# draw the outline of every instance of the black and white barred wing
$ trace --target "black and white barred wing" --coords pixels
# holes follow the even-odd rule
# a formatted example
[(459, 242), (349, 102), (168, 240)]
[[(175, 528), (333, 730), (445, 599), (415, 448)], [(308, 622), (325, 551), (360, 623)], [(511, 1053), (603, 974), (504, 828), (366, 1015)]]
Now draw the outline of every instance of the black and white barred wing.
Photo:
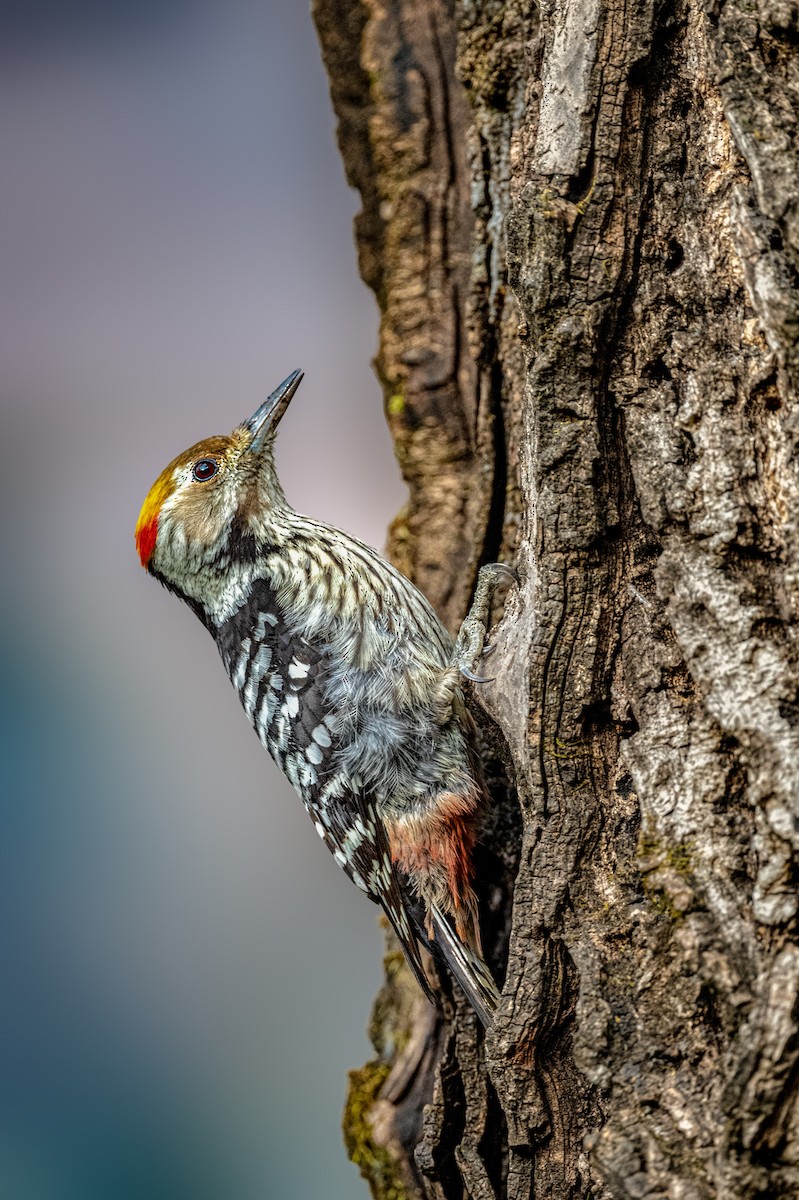
[(336, 719), (330, 714), (327, 690), (329, 659), (325, 652), (289, 633), (270, 590), (265, 584), (254, 590), (249, 603), (217, 631), (217, 642), (226, 668), (260, 740), (299, 794), (321, 838), (349, 878), (376, 903), (380, 904), (398, 937), (412, 969), (428, 997), (431, 989), (421, 962), (416, 936), (390, 855), (387, 834), (371, 803), (362, 795), (358, 780), (353, 780), (339, 768)]
[(386, 831), (367, 799), (350, 794), (335, 798), (331, 797), (326, 807), (324, 825), (317, 824), (317, 828), (334, 856), (353, 882), (381, 906), (400, 942), (409, 965), (426, 995), (433, 1001), (430, 984), (421, 961), (417, 938), (391, 857)]
[(325, 665), (323, 655), (309, 645), (291, 635), (286, 625), (272, 588), (263, 580), (254, 585), (247, 603), (215, 631), (215, 638), (225, 666), (247, 714), (261, 741), (303, 797), (317, 786), (320, 776), (326, 773), (333, 753), (330, 723), (325, 722)]

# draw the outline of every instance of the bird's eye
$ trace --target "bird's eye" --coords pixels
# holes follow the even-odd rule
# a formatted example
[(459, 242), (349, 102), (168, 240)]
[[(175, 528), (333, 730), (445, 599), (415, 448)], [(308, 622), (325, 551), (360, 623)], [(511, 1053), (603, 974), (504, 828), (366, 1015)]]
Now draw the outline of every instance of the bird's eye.
[(205, 482), (211, 479), (218, 472), (218, 464), (213, 458), (203, 458), (195, 463), (192, 472), (194, 480), (201, 482)]

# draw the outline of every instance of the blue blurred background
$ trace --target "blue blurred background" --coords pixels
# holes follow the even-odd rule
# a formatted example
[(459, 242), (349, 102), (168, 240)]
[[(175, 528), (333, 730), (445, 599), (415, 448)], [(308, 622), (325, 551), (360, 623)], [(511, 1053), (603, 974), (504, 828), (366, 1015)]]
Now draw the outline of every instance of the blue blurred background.
[(310, 1200), (366, 1197), (367, 1191), (342, 1149), (339, 1125), (348, 1069), (369, 1055), (364, 1029), (380, 975), (381, 940), (374, 909), (341, 874), (248, 726), (206, 633), (192, 615), (145, 575), (134, 556), (132, 529), (146, 489), (172, 456), (201, 437), (232, 428), (295, 366), (307, 373), (278, 443), (285, 492), (297, 507), (340, 524), (377, 546), (403, 495), (369, 362), (377, 339), (377, 309), (357, 276), (351, 226), (358, 199), (348, 190), (334, 143), (332, 110), (310, 15), (304, 4), (268, 0), (20, 2), (4, 4), (0, 24), (0, 331), (3, 421), (0, 520), (3, 559), (0, 850), (0, 1196), (4, 1200)]

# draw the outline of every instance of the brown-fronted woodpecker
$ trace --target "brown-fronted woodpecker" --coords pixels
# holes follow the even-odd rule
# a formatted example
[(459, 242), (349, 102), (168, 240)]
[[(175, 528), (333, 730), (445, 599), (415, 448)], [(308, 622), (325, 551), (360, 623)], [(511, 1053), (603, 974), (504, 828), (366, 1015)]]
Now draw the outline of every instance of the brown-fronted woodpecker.
[(322, 840), (352, 881), (382, 907), (423, 990), (434, 999), (419, 947), (427, 942), (443, 956), (484, 1024), (490, 1023), (499, 993), (483, 957), (473, 876), (473, 852), (486, 796), (473, 746), (473, 729), (461, 688), (462, 676), (481, 683), (476, 667), (481, 659), (492, 590), (506, 567), (493, 563), (481, 569), (472, 608), (454, 644), (423, 594), (377, 552), (350, 535), (298, 513), (287, 502), (276, 472), (273, 451), (277, 426), (302, 379), (295, 370), (249, 419), (227, 436), (209, 437), (173, 459), (149, 491), (136, 526), (136, 545), (143, 566), (192, 608), (215, 640), (227, 672), (259, 739), (299, 794)]

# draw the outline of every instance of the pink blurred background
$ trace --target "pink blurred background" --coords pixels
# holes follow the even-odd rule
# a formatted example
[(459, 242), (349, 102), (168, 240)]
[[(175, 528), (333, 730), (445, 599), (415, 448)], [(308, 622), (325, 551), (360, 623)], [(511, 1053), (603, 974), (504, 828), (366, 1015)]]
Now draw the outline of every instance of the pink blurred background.
[(378, 544), (404, 496), (369, 362), (377, 341), (377, 308), (357, 275), (350, 223), (359, 203), (346, 185), (335, 144), (333, 116), (312, 23), (305, 5), (267, 0), (32, 3), (5, 6), (0, 21), (0, 247), (3, 438), (0, 519), (3, 547), (0, 854), (0, 1196), (21, 1200), (306, 1200), (366, 1197), (367, 1189), (345, 1157), (338, 1129), (348, 1070), (370, 1055), (364, 1029), (380, 978), (381, 938), (374, 909), (341, 874), (248, 726), (210, 640), (195, 618), (143, 573), (134, 555), (132, 530), (146, 489), (172, 456), (203, 436), (229, 430), (296, 366), (307, 376), (281, 431), (278, 461), (292, 503)]

